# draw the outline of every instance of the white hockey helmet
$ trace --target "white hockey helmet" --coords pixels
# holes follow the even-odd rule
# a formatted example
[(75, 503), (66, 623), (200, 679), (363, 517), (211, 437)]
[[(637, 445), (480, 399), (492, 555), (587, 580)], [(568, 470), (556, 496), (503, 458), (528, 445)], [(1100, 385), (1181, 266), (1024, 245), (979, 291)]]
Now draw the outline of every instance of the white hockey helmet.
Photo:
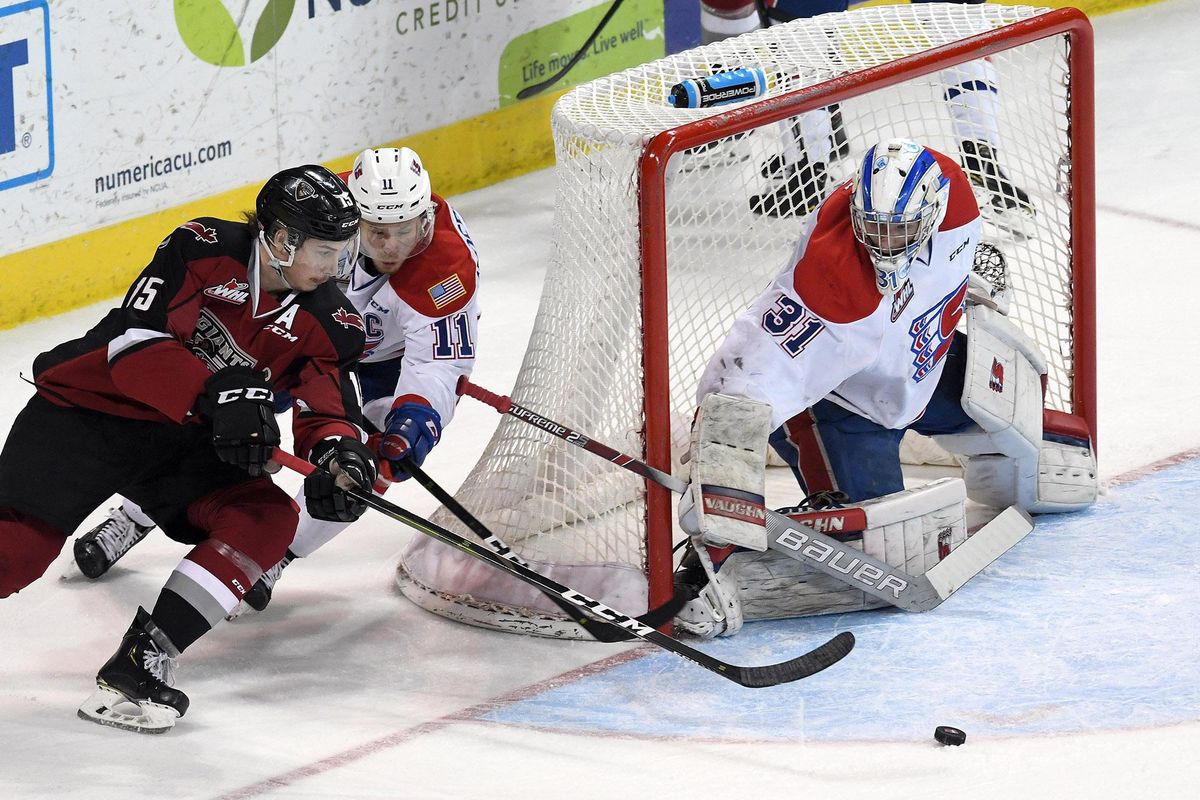
[(356, 159), (348, 177), (348, 186), (364, 222), (387, 225), (407, 223), (414, 226), (415, 244), (407, 256), (411, 257), (424, 250), (432, 239), (436, 207), (432, 199), (430, 178), (417, 154), (409, 148), (379, 148), (364, 150)]
[(855, 176), (851, 201), (851, 221), (856, 238), (867, 248), (875, 268), (877, 289), (884, 295), (896, 292), (906, 281), (913, 260), (945, 217), (950, 184), (930, 150), (910, 140), (898, 138), (882, 141), (868, 149)]

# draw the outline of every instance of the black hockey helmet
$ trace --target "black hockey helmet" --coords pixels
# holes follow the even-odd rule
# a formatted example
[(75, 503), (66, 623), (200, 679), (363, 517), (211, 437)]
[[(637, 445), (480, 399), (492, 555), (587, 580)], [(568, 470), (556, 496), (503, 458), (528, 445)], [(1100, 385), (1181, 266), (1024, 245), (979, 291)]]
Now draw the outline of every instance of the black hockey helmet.
[(276, 223), (309, 238), (331, 241), (346, 241), (357, 235), (360, 213), (345, 184), (332, 172), (320, 165), (304, 165), (283, 170), (274, 175), (264, 184), (257, 197), (256, 216), (263, 229), (269, 233)]

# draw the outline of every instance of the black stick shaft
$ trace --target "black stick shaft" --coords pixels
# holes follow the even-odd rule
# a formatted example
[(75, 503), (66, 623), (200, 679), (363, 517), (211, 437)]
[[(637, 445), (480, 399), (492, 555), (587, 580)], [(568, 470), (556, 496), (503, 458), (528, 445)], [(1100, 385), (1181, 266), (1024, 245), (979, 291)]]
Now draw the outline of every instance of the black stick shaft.
[[(695, 649), (589, 597), (528, 568), (509, 557), (500, 555), (408, 511), (367, 491), (352, 489), (348, 493), (368, 506), (429, 536), (462, 551), (542, 590), (553, 593), (577, 608), (620, 627), (634, 635), (746, 687), (759, 688), (797, 680), (819, 672), (845, 657), (854, 646), (854, 636), (848, 632), (843, 632), (811, 651), (789, 661), (763, 666), (740, 666), (727, 663)], [(276, 462), (306, 477), (318, 468), (287, 452), (277, 449), (272, 457)]]
[[(431, 477), (410, 459), (406, 459), (399, 464), (415, 480), (486, 544), (498, 553), (525, 567), (531, 566), (521, 558), (507, 545)], [(617, 626), (600, 620), (594, 620), (554, 593), (543, 590), (542, 594), (548, 598), (574, 622), (598, 640), (606, 643), (627, 641), (636, 637)], [(676, 604), (670, 601), (657, 609), (654, 609), (638, 618), (641, 623), (655, 627), (667, 623), (678, 611)]]

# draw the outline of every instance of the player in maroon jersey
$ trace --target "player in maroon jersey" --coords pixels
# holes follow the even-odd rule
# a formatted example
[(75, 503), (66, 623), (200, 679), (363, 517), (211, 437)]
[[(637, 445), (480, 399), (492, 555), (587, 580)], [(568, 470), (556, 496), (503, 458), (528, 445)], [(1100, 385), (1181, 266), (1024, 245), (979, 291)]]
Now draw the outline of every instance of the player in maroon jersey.
[(296, 452), (324, 468), (305, 481), (306, 508), (316, 518), (349, 521), (366, 510), (343, 489), (373, 486), (377, 461), (362, 441), (360, 402), (349, 376), (365, 344), (363, 319), (329, 278), (355, 255), (360, 214), (344, 184), (323, 167), (308, 165), (278, 172), (259, 191), (255, 213), (240, 222), (200, 217), (177, 228), (162, 242), (121, 303), (84, 335), (39, 355), (34, 364), (36, 393), (15, 420), (0, 457), (0, 597), (10, 596), (41, 576), (69, 536), (90, 512), (115, 492), (132, 498), (150, 513), (170, 538), (193, 546), (167, 580), (150, 614), (140, 607), (116, 654), (99, 671), (96, 691), (78, 711), (83, 718), (141, 732), (165, 731), (187, 710), (188, 697), (171, 686), (174, 659), (225, 616), (266, 569), (281, 559), (295, 532), (299, 511), (291, 498), (270, 480), (272, 448), (281, 442), (272, 402), (275, 391), (287, 391), (296, 400), (293, 428)]

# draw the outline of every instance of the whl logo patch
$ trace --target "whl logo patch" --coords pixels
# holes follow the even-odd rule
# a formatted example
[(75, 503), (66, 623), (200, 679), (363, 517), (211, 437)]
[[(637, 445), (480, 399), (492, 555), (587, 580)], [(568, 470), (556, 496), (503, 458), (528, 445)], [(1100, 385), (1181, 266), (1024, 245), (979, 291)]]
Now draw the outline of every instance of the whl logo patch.
[(220, 286), (209, 287), (204, 290), (205, 295), (234, 304), (241, 304), (249, 300), (248, 283), (231, 278), (228, 282)]
[(217, 67), (239, 67), (255, 62), (267, 54), (280, 40), (293, 15), (296, 0), (268, 0), (254, 26), (248, 49), (239, 31), (239, 26), (221, 0), (174, 0), (176, 25), (184, 44), (200, 60)]

